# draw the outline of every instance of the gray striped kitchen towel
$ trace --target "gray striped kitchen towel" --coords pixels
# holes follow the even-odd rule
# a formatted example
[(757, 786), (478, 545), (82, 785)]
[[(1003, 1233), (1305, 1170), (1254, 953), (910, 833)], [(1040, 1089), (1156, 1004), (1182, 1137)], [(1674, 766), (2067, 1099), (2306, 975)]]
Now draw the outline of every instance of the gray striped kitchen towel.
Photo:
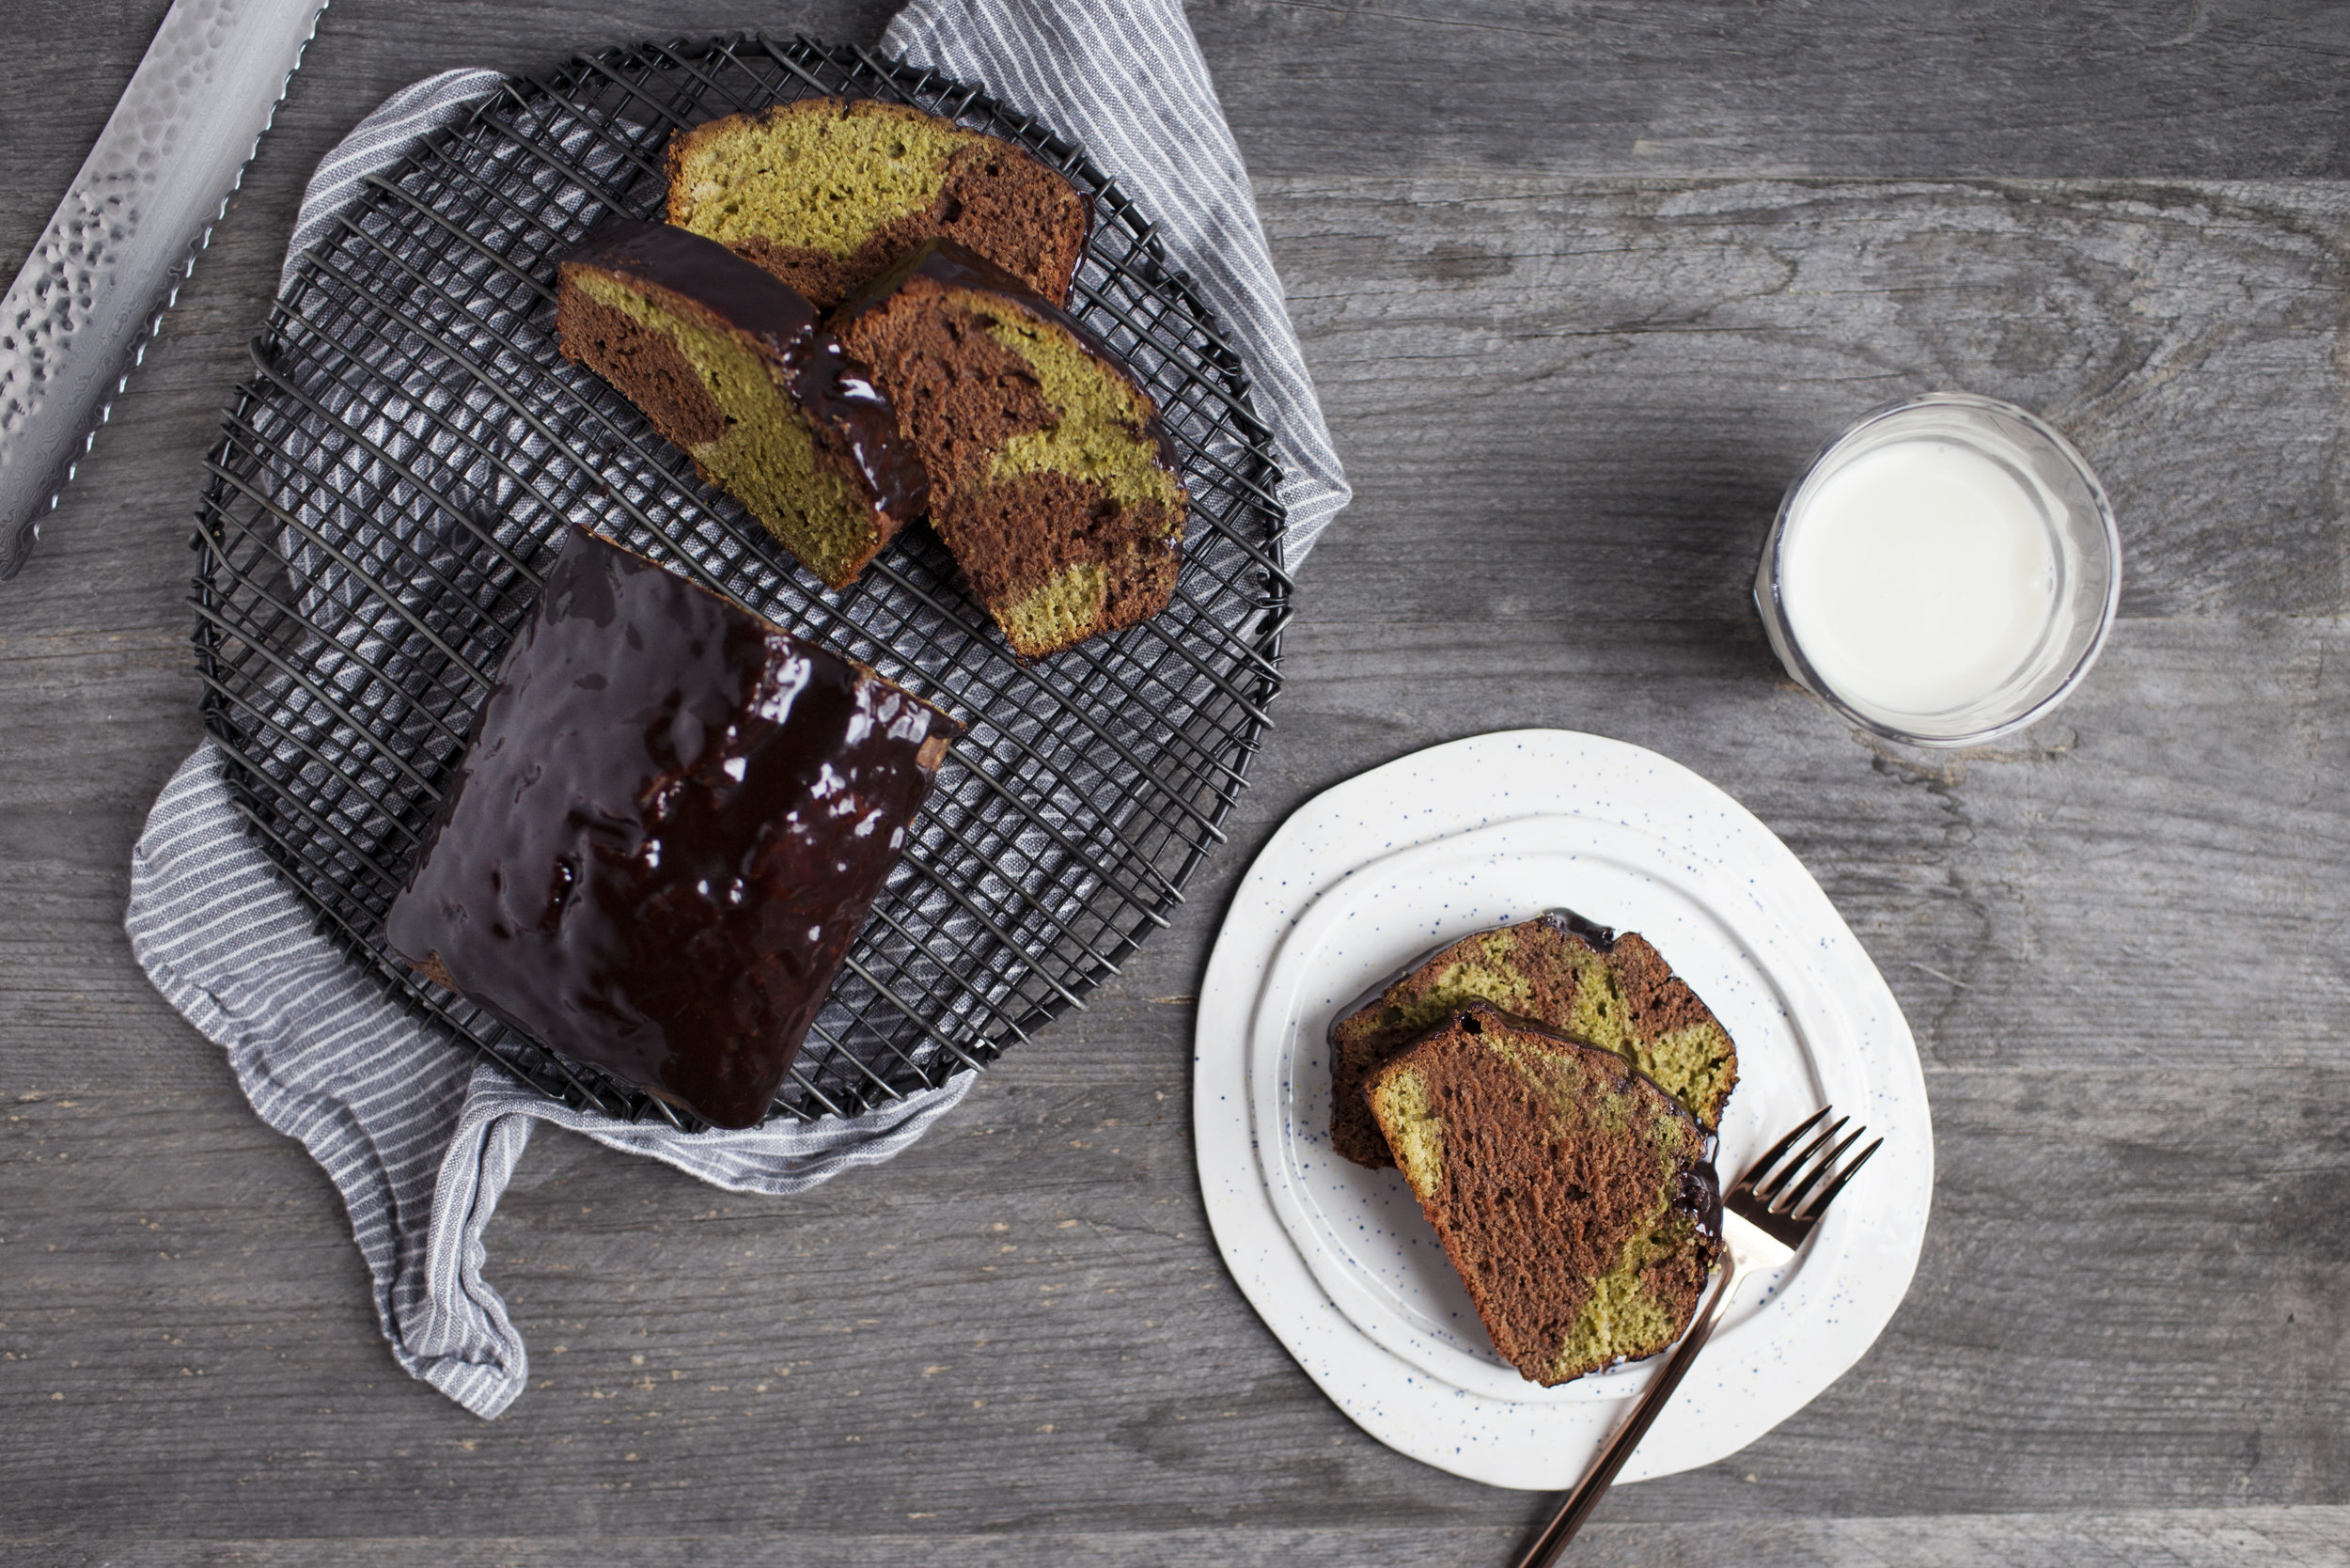
[[(481, 1417), (497, 1416), (526, 1386), (527, 1349), (484, 1274), (486, 1228), (538, 1120), (572, 1129), (617, 1150), (650, 1156), (730, 1190), (787, 1195), (902, 1151), (967, 1093), (972, 1075), (859, 1118), (690, 1136), (580, 1113), (540, 1095), (384, 999), (374, 982), (311, 929), (311, 914), (244, 834), (222, 776), (222, 755), (208, 743), (183, 762), (157, 800), (135, 849), (126, 927), (136, 957), (164, 996), (227, 1053), (243, 1089), (267, 1124), (300, 1140), (340, 1189), (371, 1276), (378, 1320), (400, 1366)], [(893, 23), (883, 47), (989, 88), (1080, 142), (1158, 219), (1173, 262), (1192, 274), (1243, 353), (1285, 464), (1292, 564), (1349, 497), (1286, 315), (1240, 162), (1176, 0), (1004, 4), (992, 0), (922, 0)], [(453, 71), (413, 85), (384, 102), (322, 160), (305, 195), (288, 260), (322, 238), (369, 174), (400, 159), (422, 134), (460, 118), (502, 80), (491, 71)]]

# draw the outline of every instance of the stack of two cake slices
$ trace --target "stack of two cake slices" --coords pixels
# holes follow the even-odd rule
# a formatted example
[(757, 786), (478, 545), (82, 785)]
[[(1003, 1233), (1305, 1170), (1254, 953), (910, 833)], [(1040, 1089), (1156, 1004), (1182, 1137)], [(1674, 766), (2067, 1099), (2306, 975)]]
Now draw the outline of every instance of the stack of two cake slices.
[(1729, 1033), (1648, 942), (1560, 912), (1465, 938), (1430, 956), (1337, 1021), (1331, 1031), (1333, 1148), (1361, 1166), (1400, 1166), (1465, 1285), (1497, 1351), (1528, 1379), (1547, 1386), (1670, 1347), (1693, 1317), (1719, 1247), (1720, 1195), (1711, 1155), (1721, 1113), (1738, 1076)]
[(608, 219), (560, 266), (557, 321), (561, 352), (603, 375), (830, 588), (848, 587), (905, 524), (926, 513), (1015, 653), (1034, 658), (1157, 615), (1173, 594), (1188, 500), (1152, 401), (1104, 346), (1063, 310), (1089, 223), (1085, 198), (1064, 179), (1012, 145), (900, 105), (815, 98), (682, 132), (669, 148), (666, 225)]

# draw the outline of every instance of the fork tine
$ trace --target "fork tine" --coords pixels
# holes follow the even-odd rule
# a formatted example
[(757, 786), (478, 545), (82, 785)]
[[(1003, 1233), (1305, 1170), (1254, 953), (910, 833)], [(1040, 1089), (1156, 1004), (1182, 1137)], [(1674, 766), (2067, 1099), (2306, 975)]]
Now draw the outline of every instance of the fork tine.
[(1799, 1139), (1831, 1113), (1832, 1106), (1823, 1109), (1796, 1127), (1749, 1167), (1740, 1184), (1751, 1190), (1770, 1172), (1771, 1168)]
[(1821, 1150), (1830, 1144), (1851, 1119), (1839, 1118), (1794, 1155), (1783, 1169), (1776, 1173), (1767, 1186), (1758, 1184), (1754, 1189), (1756, 1195), (1775, 1206), (1778, 1196), (1796, 1176), (1811, 1162)]
[(1803, 1217), (1807, 1222), (1815, 1221), (1825, 1214), (1829, 1205), (1843, 1187), (1877, 1150), (1883, 1146), (1884, 1139), (1880, 1137), (1863, 1151), (1825, 1191), (1820, 1194), (1810, 1206), (1810, 1212)]
[(1771, 1202), (1775, 1210), (1792, 1215), (1802, 1206), (1803, 1200), (1811, 1188), (1833, 1170), (1839, 1159), (1866, 1135), (1866, 1127), (1857, 1127), (1822, 1156), (1799, 1184), (1776, 1196)]

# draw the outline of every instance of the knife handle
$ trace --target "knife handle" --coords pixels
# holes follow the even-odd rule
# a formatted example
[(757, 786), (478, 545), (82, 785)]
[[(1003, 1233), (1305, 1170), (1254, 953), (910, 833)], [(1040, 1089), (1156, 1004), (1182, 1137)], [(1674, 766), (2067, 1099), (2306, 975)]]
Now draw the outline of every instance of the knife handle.
[(0, 306), (0, 582), (16, 575), (38, 538), (39, 525), (110, 410), (226, 207), (310, 39), (326, 0), (175, 0), (106, 125)]

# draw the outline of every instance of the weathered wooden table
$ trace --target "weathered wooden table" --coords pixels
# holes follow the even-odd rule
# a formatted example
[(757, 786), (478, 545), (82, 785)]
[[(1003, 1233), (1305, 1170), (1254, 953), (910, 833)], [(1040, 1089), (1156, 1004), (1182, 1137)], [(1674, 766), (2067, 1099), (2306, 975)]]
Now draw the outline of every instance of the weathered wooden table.
[[(2341, 84), (2350, 17), (2326, 4), (1817, 5), (1211, 4), (1193, 15), (1234, 124), (1357, 497), (1306, 569), (1275, 732), (1235, 829), (1182, 917), (1094, 1004), (989, 1074), (957, 1116), (908, 1156), (795, 1200), (745, 1200), (542, 1130), (491, 1230), (492, 1271), (534, 1350), (533, 1388), (503, 1420), (482, 1424), (393, 1367), (335, 1193), (301, 1151), (253, 1118), (217, 1054), (149, 990), (119, 932), (130, 847), (149, 799), (197, 737), (183, 594), (199, 458), (264, 310), (304, 175), (323, 149), (389, 89), (446, 65), (536, 66), (585, 44), (754, 25), (870, 41), (887, 7), (822, 0), (796, 12), (700, 0), (337, 0), (227, 223), (25, 573), (0, 601), (0, 1556), (12, 1562), (1493, 1563), (1541, 1506), (1426, 1469), (1371, 1442), (1323, 1399), (1239, 1298), (1206, 1231), (1189, 1150), (1190, 1004), (1230, 887), (1275, 823), (1315, 790), (1429, 743), (1511, 725), (1579, 728), (1653, 746), (1720, 782), (1805, 857), (1883, 967), (1916, 1027), (1935, 1116), (1940, 1182), (1920, 1274), (1890, 1331), (1839, 1387), (1732, 1461), (1614, 1496), (1576, 1560), (1898, 1563), (2342, 1561), (2350, 1529), (2350, 720), (2349, 123)], [(2123, 623), (2086, 691), (2025, 740), (1963, 758), (1904, 754), (1859, 740), (1778, 674), (1747, 601), (1755, 552), (1783, 481), (1816, 441), (1872, 402), (1934, 386), (1976, 389), (2044, 410), (2108, 480), (2129, 551)], [(0, 259), (30, 245), (165, 8), (163, 0), (16, 0), (0, 48)]]

